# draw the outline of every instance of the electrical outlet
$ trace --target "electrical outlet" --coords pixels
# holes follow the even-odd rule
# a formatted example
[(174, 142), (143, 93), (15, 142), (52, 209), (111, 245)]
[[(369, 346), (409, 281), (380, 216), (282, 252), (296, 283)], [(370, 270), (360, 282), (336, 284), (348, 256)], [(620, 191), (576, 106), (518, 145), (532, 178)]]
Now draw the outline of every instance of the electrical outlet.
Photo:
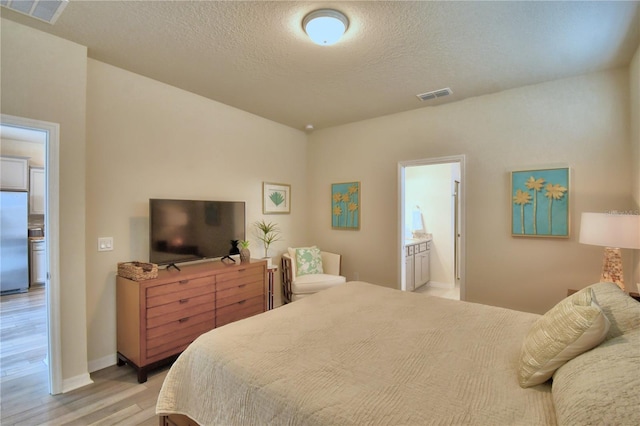
[(112, 251), (113, 249), (113, 237), (102, 237), (98, 238), (98, 251)]
[(359, 272), (354, 272), (354, 280), (357, 281), (359, 280)]

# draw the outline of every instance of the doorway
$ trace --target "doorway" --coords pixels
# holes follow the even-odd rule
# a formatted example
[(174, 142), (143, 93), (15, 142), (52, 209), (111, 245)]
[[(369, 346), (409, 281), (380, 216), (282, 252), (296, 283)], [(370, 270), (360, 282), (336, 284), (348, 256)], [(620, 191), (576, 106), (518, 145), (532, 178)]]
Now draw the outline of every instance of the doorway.
[[(464, 243), (465, 239), (464, 180), (464, 168), (465, 156), (456, 156), (400, 162), (398, 168), (399, 196), (399, 218), (398, 239), (399, 243), (400, 289), (407, 291), (423, 292), (443, 297), (465, 300), (464, 270), (465, 260)], [(419, 271), (429, 270), (428, 276), (419, 281)], [(428, 264), (416, 269), (417, 262), (425, 263), (425, 255), (429, 258)]]
[(48, 390), (50, 394), (59, 394), (62, 390), (61, 343), (60, 329), (59, 264), (59, 134), (59, 124), (4, 114), (0, 114), (0, 126), (3, 130), (3, 136), (7, 132), (14, 132), (27, 134), (31, 132), (43, 135), (44, 141), (44, 214), (43, 226), (46, 233), (45, 238), (45, 293), (47, 341), (47, 354), (46, 361), (48, 372)]

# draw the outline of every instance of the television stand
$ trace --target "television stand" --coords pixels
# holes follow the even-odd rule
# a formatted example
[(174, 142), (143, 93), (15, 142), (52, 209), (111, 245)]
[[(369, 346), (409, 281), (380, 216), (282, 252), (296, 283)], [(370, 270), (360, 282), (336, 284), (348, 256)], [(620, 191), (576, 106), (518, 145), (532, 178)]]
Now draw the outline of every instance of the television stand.
[(176, 269), (177, 271), (181, 271), (181, 270), (175, 263), (171, 263), (167, 265), (166, 269), (168, 270), (172, 267)]
[(201, 335), (217, 327), (267, 311), (268, 286), (266, 261), (254, 259), (244, 263), (226, 264), (219, 262), (205, 262), (180, 266), (181, 272), (165, 269), (159, 270), (157, 278), (137, 281), (120, 276), (116, 277), (117, 363), (120, 367), (127, 364), (135, 368), (140, 383), (145, 381), (149, 371), (174, 360), (193, 341)]

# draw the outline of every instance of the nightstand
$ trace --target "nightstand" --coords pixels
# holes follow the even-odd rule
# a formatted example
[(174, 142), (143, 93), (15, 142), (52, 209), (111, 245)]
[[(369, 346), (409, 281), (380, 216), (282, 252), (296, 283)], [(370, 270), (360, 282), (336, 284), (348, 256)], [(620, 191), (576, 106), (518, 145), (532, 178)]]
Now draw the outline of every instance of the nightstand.
[[(640, 294), (635, 292), (628, 292), (627, 294), (632, 298), (639, 302), (640, 302)], [(579, 290), (572, 289), (568, 289), (567, 292), (567, 296), (568, 296), (577, 292)]]

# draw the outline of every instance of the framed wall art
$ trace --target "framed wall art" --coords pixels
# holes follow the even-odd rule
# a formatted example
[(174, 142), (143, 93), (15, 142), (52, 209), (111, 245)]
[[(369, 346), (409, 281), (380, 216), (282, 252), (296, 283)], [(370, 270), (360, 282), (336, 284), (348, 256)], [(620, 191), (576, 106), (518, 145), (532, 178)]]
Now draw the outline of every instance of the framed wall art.
[(289, 214), (291, 206), (291, 185), (286, 184), (263, 182), (263, 214)]
[(547, 169), (516, 171), (511, 172), (511, 232), (513, 237), (551, 237), (568, 238), (570, 230), (569, 223), (569, 209), (570, 195), (569, 168), (551, 168)]
[(331, 209), (332, 229), (356, 230), (360, 230), (360, 182), (349, 182), (347, 183), (336, 183), (331, 185)]

